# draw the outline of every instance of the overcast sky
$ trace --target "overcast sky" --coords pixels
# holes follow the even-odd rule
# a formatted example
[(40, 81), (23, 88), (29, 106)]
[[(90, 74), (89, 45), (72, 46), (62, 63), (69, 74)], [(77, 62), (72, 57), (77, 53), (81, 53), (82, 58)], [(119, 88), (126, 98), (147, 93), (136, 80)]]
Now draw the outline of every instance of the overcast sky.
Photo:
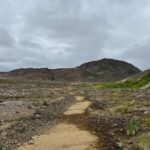
[(132, 63), (142, 69), (150, 68), (150, 0), (0, 0), (0, 71), (6, 71), (22, 67), (45, 67), (52, 68), (77, 66), (84, 62), (101, 59), (102, 58), (112, 58), (124, 60)]

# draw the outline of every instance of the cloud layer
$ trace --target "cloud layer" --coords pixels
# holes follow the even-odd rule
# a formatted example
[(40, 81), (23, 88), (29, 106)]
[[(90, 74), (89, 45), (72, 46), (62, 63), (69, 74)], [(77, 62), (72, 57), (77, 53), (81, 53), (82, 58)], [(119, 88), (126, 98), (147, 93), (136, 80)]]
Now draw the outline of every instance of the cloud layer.
[(142, 69), (150, 68), (150, 29), (149, 31), (150, 23), (150, 1), (148, 0), (103, 0), (35, 0), (0, 0), (0, 70), (4, 71), (22, 67), (46, 67), (50, 68), (65, 67), (71, 67), (76, 66), (84, 62), (108, 57), (110, 58), (121, 59), (127, 61), (136, 65)]

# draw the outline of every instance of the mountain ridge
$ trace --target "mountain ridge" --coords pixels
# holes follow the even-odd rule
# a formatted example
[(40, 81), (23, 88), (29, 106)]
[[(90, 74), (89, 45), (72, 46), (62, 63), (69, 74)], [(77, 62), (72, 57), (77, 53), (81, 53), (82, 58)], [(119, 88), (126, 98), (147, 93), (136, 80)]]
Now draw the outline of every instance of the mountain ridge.
[(87, 82), (85, 81), (104, 82), (108, 82), (121, 80), (134, 75), (141, 72), (142, 71), (133, 65), (124, 61), (112, 59), (107, 59), (105, 58), (100, 60), (88, 62), (74, 68), (60, 68), (56, 69), (40, 68), (22, 68), (10, 71), (10, 72), (1, 73), (1, 77), (2, 76), (6, 78), (28, 79), (37, 80), (43, 80), (62, 81), (82, 81)]

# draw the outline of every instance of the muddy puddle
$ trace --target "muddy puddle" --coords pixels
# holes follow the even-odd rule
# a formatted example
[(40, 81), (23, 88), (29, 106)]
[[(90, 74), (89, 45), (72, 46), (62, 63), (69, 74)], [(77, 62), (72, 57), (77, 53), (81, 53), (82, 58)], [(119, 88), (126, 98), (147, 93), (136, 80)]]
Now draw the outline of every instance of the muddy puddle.
[(84, 101), (84, 97), (77, 96), (76, 98), (76, 102), (64, 113), (64, 116), (58, 124), (54, 127), (42, 135), (33, 137), (33, 140), (29, 142), (18, 148), (18, 150), (97, 150), (96, 146), (97, 144), (98, 138), (94, 133), (90, 132), (86, 118), (84, 114), (85, 111), (91, 103), (85, 100)]

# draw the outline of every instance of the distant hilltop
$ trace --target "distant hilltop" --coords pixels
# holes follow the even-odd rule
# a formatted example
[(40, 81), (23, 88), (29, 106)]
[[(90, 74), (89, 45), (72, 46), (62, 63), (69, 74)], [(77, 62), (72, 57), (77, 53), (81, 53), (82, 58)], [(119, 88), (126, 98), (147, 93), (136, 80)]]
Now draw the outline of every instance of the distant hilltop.
[(4, 78), (21, 79), (38, 80), (42, 80), (61, 81), (72, 81), (91, 82), (108, 82), (121, 80), (129, 77), (139, 73), (142, 71), (133, 65), (123, 61), (111, 59), (101, 59), (101, 60), (85, 63), (75, 68), (57, 69), (39, 68), (41, 69), (35, 68), (33, 68), (19, 69), (8, 72), (2, 73), (0, 73), (0, 76)]

